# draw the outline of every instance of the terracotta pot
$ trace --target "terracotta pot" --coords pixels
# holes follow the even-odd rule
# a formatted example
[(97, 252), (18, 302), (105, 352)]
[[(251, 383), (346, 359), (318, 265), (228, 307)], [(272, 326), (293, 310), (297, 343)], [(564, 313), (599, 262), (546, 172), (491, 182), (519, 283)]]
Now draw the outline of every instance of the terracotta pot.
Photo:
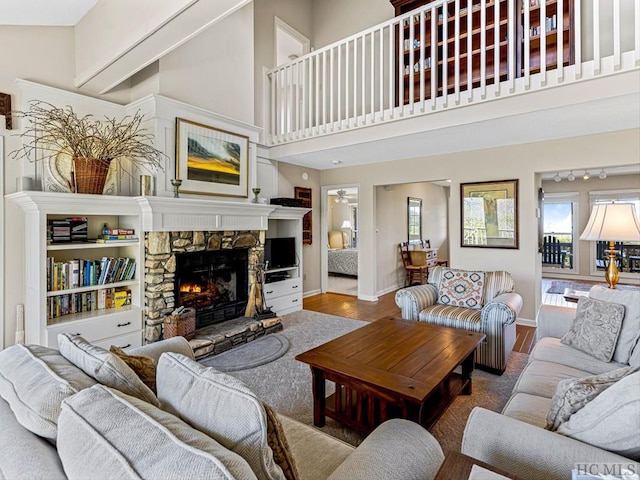
[(76, 158), (73, 159), (73, 183), (76, 193), (97, 194), (102, 194), (106, 182), (111, 160), (106, 160), (91, 158)]

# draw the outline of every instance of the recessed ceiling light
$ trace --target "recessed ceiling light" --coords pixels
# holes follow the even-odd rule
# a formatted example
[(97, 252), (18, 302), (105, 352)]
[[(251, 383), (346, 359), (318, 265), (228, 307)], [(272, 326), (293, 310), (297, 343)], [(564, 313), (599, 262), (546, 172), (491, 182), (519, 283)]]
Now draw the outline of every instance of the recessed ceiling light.
[(332, 160), (332, 164), (337, 165), (342, 163), (342, 161), (338, 160)]

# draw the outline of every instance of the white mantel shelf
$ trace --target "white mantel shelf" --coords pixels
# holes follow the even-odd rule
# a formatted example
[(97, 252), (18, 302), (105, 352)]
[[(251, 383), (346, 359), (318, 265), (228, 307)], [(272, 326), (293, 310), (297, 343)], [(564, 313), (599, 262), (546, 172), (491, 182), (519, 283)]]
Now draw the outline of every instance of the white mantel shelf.
[(49, 214), (72, 214), (77, 211), (86, 214), (102, 214), (141, 215), (142, 231), (214, 231), (237, 230), (268, 230), (268, 218), (289, 219), (302, 218), (310, 209), (235, 201), (224, 201), (209, 199), (161, 197), (132, 197), (60, 193), (32, 191), (24, 191), (7, 195), (6, 198), (19, 206), (26, 212), (39, 212)]

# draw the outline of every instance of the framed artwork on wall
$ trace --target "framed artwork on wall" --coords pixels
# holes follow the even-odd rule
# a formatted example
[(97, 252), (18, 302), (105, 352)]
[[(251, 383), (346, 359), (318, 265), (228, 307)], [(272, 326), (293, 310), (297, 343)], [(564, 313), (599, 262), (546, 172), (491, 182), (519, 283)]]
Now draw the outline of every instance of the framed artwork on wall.
[[(294, 187), (294, 195), (296, 199), (303, 199), (303, 206), (307, 208), (312, 208), (312, 189), (304, 187)], [(303, 216), (303, 244), (312, 245), (312, 212), (309, 212)]]
[(507, 248), (519, 249), (518, 234), (518, 179), (497, 181), (469, 183), (461, 183), (461, 247)]
[(176, 118), (176, 178), (182, 180), (180, 191), (186, 193), (241, 197), (248, 197), (248, 153), (249, 141), (248, 137), (187, 120)]

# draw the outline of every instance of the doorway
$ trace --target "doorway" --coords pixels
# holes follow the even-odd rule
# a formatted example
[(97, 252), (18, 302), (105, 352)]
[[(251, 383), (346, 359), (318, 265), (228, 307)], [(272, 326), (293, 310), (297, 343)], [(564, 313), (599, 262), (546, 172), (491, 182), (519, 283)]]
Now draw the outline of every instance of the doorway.
[(325, 213), (324, 222), (327, 236), (326, 247), (326, 255), (323, 255), (323, 270), (324, 274), (323, 291), (356, 296), (358, 295), (358, 246), (359, 242), (358, 219), (358, 186), (341, 186), (327, 189), (325, 197)]
[(286, 23), (276, 16), (275, 19), (275, 54), (276, 66), (280, 66), (308, 53), (310, 49), (310, 40), (305, 36)]
[(578, 224), (579, 194), (575, 192), (545, 194), (543, 206), (543, 231), (542, 258), (542, 273), (576, 273), (577, 250), (578, 246), (577, 238)]

